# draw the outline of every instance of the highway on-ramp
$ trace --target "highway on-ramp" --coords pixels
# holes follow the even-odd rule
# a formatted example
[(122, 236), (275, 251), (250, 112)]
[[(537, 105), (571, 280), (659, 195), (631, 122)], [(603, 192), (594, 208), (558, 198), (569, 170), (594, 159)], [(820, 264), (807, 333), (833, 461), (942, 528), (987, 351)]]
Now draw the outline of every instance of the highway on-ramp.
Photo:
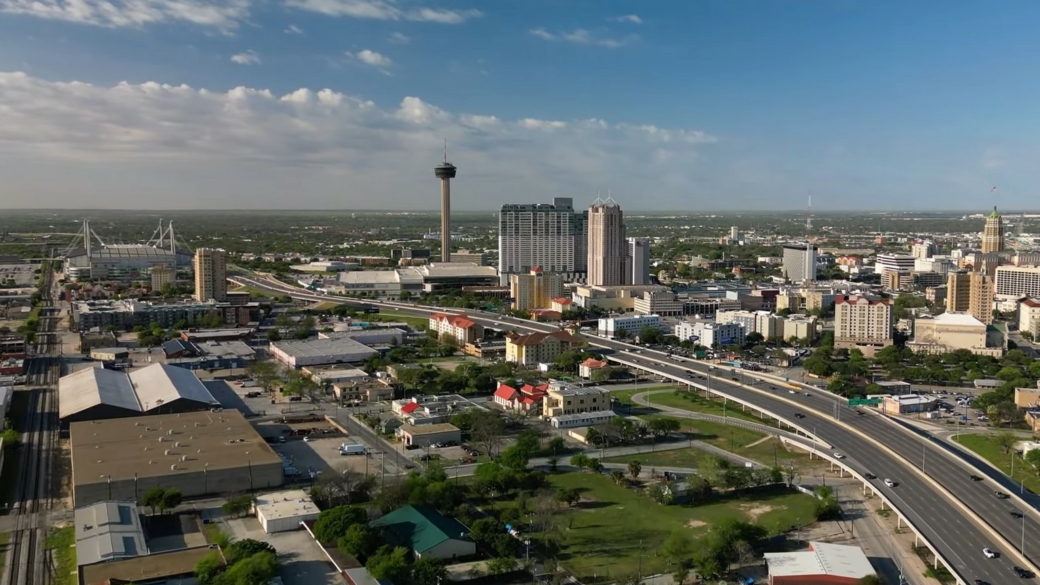
[[(788, 421), (809, 429), (846, 456), (844, 463), (861, 474), (871, 472), (879, 478), (871, 482), (873, 489), (885, 495), (969, 584), (978, 578), (994, 585), (1020, 581), (1011, 568), (1016, 562), (1011, 551), (970, 518), (967, 513), (912, 468), (924, 457), (924, 471), (951, 492), (956, 499), (972, 510), (1009, 542), (1020, 542), (1022, 527), (1026, 530), (1025, 554), (1030, 558), (1040, 558), (1040, 543), (1029, 542), (1030, 535), (1040, 535), (1040, 526), (1026, 509), (1022, 519), (1012, 517), (1010, 504), (993, 496), (991, 482), (972, 482), (964, 466), (938, 446), (925, 451), (922, 439), (875, 415), (859, 413), (835, 397), (815, 391), (806, 396), (778, 382), (759, 381), (753, 390), (740, 383), (742, 374), (720, 368), (712, 372), (711, 390), (758, 405)], [(673, 360), (658, 353), (633, 353), (633, 346), (612, 340), (590, 337), (589, 344), (613, 350), (609, 359), (686, 383), (703, 386), (706, 380), (690, 380), (688, 372), (707, 377), (710, 366), (702, 362)], [(369, 304), (428, 316), (439, 309), (384, 301), (345, 299), (312, 293), (267, 280), (236, 277), (250, 285), (291, 295), (302, 300)], [(551, 331), (555, 326), (470, 310), (468, 316), (485, 327), (521, 331)], [(985, 546), (1001, 554), (998, 559), (986, 559), (981, 551)], [(885, 477), (899, 483), (891, 489), (882, 484)], [(892, 457), (886, 448), (906, 459)], [(459, 312), (453, 309), (442, 309), (446, 312)]]

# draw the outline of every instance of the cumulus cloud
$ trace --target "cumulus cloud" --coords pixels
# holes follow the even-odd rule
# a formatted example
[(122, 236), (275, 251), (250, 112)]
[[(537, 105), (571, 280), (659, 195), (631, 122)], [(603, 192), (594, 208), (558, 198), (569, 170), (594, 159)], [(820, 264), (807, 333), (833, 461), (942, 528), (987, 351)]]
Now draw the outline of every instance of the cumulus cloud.
[(337, 16), (362, 19), (393, 21), (403, 20), (447, 24), (458, 24), (482, 16), (481, 11), (474, 9), (463, 9), (455, 10), (425, 7), (419, 8), (407, 6), (396, 0), (286, 0), (289, 6), (330, 16)]
[(643, 23), (642, 19), (636, 14), (628, 14), (615, 17), (608, 19), (613, 22), (639, 24)]
[(252, 50), (247, 50), (247, 51), (233, 55), (230, 59), (233, 63), (244, 65), (250, 65), (259, 64), (261, 60), (258, 54)]
[(628, 46), (638, 42), (640, 36), (633, 34), (618, 38), (594, 33), (587, 29), (577, 28), (572, 30), (555, 33), (540, 27), (528, 31), (532, 36), (549, 41), (559, 41), (582, 45), (597, 46), (608, 48), (618, 48)]
[[(270, 207), (431, 209), (437, 204), (423, 195), (433, 188), (432, 166), (438, 161), (444, 139), (452, 145), (451, 158), (460, 168), (459, 207), (484, 209), (512, 200), (541, 200), (562, 192), (592, 198), (598, 189), (631, 190), (631, 206), (646, 206), (646, 196), (659, 196), (659, 176), (686, 177), (692, 182), (699, 152), (717, 139), (701, 131), (612, 122), (598, 119), (546, 120), (535, 117), (504, 119), (489, 114), (455, 113), (411, 95), (392, 108), (331, 90), (299, 89), (282, 95), (260, 88), (237, 87), (224, 91), (153, 82), (102, 86), (79, 82), (52, 82), (21, 73), (0, 73), (0, 99), (6, 115), (0, 116), (0, 153), (14, 174), (5, 179), (5, 203), (12, 207), (71, 205), (88, 197), (98, 206), (163, 207), (173, 195), (183, 207), (243, 206)], [(31, 191), (39, 195), (22, 199), (17, 195)]]
[(229, 30), (236, 28), (249, 12), (249, 0), (0, 0), (0, 12), (106, 27), (138, 27), (161, 22), (181, 22)]
[(352, 58), (362, 63), (385, 70), (393, 66), (393, 61), (388, 57), (372, 50), (365, 49), (356, 53), (347, 52), (347, 56)]

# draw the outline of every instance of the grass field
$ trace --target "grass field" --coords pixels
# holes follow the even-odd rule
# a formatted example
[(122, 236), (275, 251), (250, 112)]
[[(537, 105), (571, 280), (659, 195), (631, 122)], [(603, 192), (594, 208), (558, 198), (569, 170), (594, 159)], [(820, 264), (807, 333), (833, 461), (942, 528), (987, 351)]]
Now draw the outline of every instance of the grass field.
[[(954, 440), (996, 466), (1015, 481), (1024, 483), (1026, 489), (1035, 493), (1040, 493), (1040, 481), (1037, 476), (1025, 462), (1022, 457), (1016, 454), (1005, 454), (996, 444), (991, 437), (983, 434), (961, 434), (954, 437)], [(1011, 475), (1011, 456), (1015, 457), (1014, 470), (1014, 476)], [(1022, 435), (1022, 440), (1030, 440), (1032, 436)]]
[[(637, 406), (632, 400), (633, 395), (649, 391), (668, 390), (675, 390), (677, 387), (670, 385), (648, 385), (645, 387), (641, 387), (637, 389), (628, 389), (616, 391), (610, 391), (611, 397), (616, 399), (621, 405), (628, 406)], [(607, 386), (605, 388), (609, 391), (611, 387)]]
[(249, 292), (252, 297), (265, 298), (270, 298), (276, 296), (280, 296), (268, 291), (254, 287), (248, 286), (231, 289), (232, 292)]
[(61, 528), (52, 528), (45, 539), (45, 547), (53, 552), (56, 574), (60, 576), (64, 575), (66, 584), (76, 585), (78, 581), (76, 557), (74, 525)]
[(695, 538), (705, 535), (711, 525), (727, 518), (755, 521), (773, 533), (794, 525), (801, 526), (813, 522), (815, 503), (812, 497), (794, 492), (759, 493), (749, 498), (735, 498), (697, 506), (662, 506), (631, 490), (616, 485), (606, 476), (587, 473), (568, 473), (551, 476), (551, 481), (556, 487), (577, 488), (582, 491), (582, 500), (574, 509), (569, 519), (564, 519), (562, 563), (583, 582), (610, 581), (634, 574), (639, 570), (645, 575), (669, 571), (668, 563), (658, 550), (669, 534), (677, 530), (689, 530)]
[(757, 423), (764, 423), (763, 419), (753, 415), (750, 411), (746, 412), (742, 411), (740, 405), (732, 402), (727, 405), (725, 409), (722, 400), (705, 400), (703, 394), (681, 391), (683, 392), (653, 394), (648, 396), (650, 403), (705, 414), (720, 416), (726, 416)]
[(379, 314), (367, 314), (359, 318), (359, 320), (365, 320), (377, 322), (401, 322), (406, 323), (418, 330), (425, 330), (429, 324), (429, 319), (415, 316), (396, 311), (380, 309)]

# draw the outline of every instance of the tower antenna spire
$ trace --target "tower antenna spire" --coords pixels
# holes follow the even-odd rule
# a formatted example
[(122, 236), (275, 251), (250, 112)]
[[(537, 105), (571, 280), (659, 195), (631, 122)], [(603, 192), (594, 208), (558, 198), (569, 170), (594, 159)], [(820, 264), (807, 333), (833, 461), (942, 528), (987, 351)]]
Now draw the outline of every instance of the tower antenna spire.
[(447, 152), (447, 141), (445, 137), (444, 141), (443, 154), (444, 159), (444, 163), (448, 163)]

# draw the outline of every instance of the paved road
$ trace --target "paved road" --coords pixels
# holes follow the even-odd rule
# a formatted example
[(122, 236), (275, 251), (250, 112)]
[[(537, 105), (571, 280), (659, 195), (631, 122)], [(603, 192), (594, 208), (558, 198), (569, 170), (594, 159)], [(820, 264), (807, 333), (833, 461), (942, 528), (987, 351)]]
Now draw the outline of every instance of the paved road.
[[(918, 461), (930, 440), (912, 435), (880, 417), (859, 414), (835, 397), (812, 391), (810, 396), (789, 393), (789, 388), (770, 382), (760, 383), (757, 391), (725, 378), (713, 377), (711, 389), (756, 404), (790, 421), (796, 421), (795, 412), (805, 416), (799, 423), (847, 454), (846, 464), (861, 473), (868, 472), (900, 482), (896, 488), (887, 488), (879, 480), (873, 482), (873, 488), (888, 497), (969, 583), (974, 579), (983, 579), (993, 584), (1019, 582), (1010, 567), (1015, 561), (1007, 555), (1011, 551), (997, 543), (956, 505), (935, 493), (935, 488), (911, 470), (905, 461), (898, 460), (838, 422), (844, 422), (881, 442), (909, 461)], [(1029, 513), (1024, 521), (1011, 518), (1009, 504), (992, 496), (985, 486), (970, 481), (962, 460), (943, 449), (932, 448), (925, 458), (925, 472), (947, 487), (957, 497), (1011, 542), (1018, 541), (1023, 525), (1028, 535), (1040, 535), (1040, 525)], [(684, 360), (680, 363), (656, 352), (631, 353), (632, 346), (606, 339), (590, 338), (590, 344), (616, 351), (609, 357), (614, 361), (640, 368), (673, 379), (689, 383), (688, 372), (708, 375), (708, 364)], [(549, 331), (553, 326), (471, 311), (469, 317), (487, 327)], [(1024, 546), (1027, 557), (1040, 559), (1040, 540), (1035, 539)], [(305, 299), (331, 301), (339, 299), (293, 290), (293, 295)], [(1001, 559), (984, 559), (980, 549), (987, 546), (1001, 553)], [(395, 308), (414, 311), (421, 314), (433, 311), (425, 308), (396, 304)], [(256, 286), (270, 286), (254, 280)], [(367, 304), (381, 304), (374, 301), (361, 301)], [(740, 379), (743, 373), (732, 373)]]

